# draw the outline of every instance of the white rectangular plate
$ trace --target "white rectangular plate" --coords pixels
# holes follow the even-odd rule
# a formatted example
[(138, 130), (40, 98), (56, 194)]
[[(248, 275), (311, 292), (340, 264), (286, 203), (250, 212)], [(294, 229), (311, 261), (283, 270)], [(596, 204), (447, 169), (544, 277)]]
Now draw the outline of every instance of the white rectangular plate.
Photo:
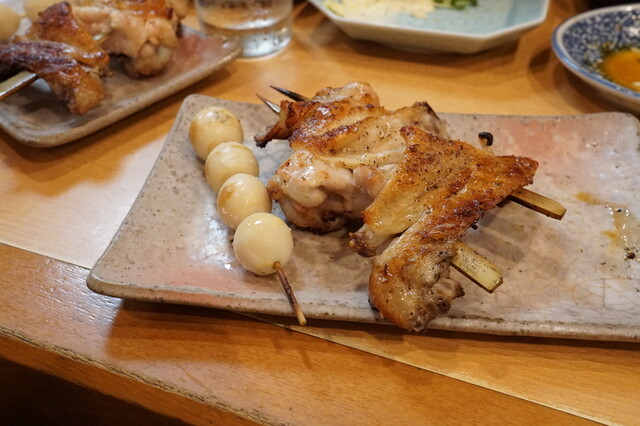
[[(469, 230), (465, 241), (502, 268), (505, 283), (493, 294), (488, 294), (460, 276), (467, 295), (457, 300), (448, 315), (433, 320), (432, 328), (484, 333), (608, 340), (639, 341), (640, 261), (637, 248), (628, 245), (637, 243), (640, 211), (638, 165), (640, 161), (639, 123), (633, 116), (619, 112), (566, 117), (530, 117), (441, 114), (454, 137), (474, 142), (481, 131), (493, 132), (497, 154), (528, 155), (541, 163), (532, 189), (556, 199), (569, 209), (563, 221), (553, 220), (510, 202), (493, 210), (480, 221), (478, 230)], [(209, 105), (221, 105), (236, 114), (243, 124), (247, 143), (258, 156), (261, 166), (261, 178), (265, 181), (289, 154), (287, 142), (273, 141), (264, 149), (254, 147), (252, 136), (274, 122), (275, 116), (264, 106), (191, 95), (185, 101), (150, 176), (114, 239), (92, 270), (87, 281), (90, 289), (110, 296), (195, 305), (257, 313), (290, 316), (294, 315), (276, 277), (258, 277), (243, 270), (234, 258), (230, 242), (234, 236), (217, 217), (214, 194), (205, 181), (202, 161), (195, 156), (188, 139), (188, 128), (194, 113)], [(367, 289), (371, 260), (359, 256), (347, 247), (344, 231), (322, 236), (294, 229), (294, 255), (285, 270), (307, 318), (370, 322), (383, 321), (369, 305)], [(617, 226), (623, 222), (635, 229), (620, 230)]]
[(239, 56), (241, 48), (237, 42), (225, 42), (219, 37), (204, 37), (202, 33), (184, 26), (184, 33), (180, 40), (174, 57), (162, 74), (152, 77), (136, 79), (130, 77), (117, 67), (111, 67), (114, 71), (113, 75), (103, 79), (107, 97), (83, 116), (71, 114), (43, 80), (39, 80), (0, 102), (0, 128), (23, 144), (36, 147), (50, 147), (67, 143), (92, 133), (118, 121), (207, 77)]

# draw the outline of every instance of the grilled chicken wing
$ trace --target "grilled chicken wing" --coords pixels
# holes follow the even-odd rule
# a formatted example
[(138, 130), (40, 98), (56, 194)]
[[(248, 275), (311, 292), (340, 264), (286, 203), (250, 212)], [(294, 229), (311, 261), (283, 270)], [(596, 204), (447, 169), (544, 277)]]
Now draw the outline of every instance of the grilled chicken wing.
[[(351, 236), (350, 245), (362, 255), (376, 256), (369, 282), (370, 301), (385, 318), (406, 329), (423, 331), (432, 318), (448, 311), (454, 299), (464, 294), (463, 287), (449, 276), (450, 265), (462, 237), (470, 226), (514, 191), (532, 182), (538, 163), (526, 157), (499, 156), (446, 137), (446, 128), (429, 105), (423, 102), (391, 112), (379, 106), (370, 86), (355, 82), (342, 89), (325, 89), (310, 101), (282, 103), (278, 122), (255, 139), (263, 147), (271, 138), (288, 139), (294, 153), (278, 169), (268, 183), (268, 189), (273, 199), (279, 202), (287, 218), (298, 226), (322, 232), (338, 229), (351, 219), (363, 219), (363, 226)], [(356, 93), (352, 104), (348, 92)]]
[(538, 163), (526, 157), (496, 156), (459, 141), (440, 138), (415, 127), (408, 126), (399, 130), (406, 142), (406, 153), (400, 165), (373, 202), (363, 213), (364, 225), (352, 235), (351, 245), (361, 254), (371, 255), (391, 237), (400, 234), (375, 260), (369, 283), (370, 299), (383, 316), (403, 328), (418, 331), (425, 329), (429, 321), (437, 315), (448, 311), (454, 298), (464, 294), (461, 284), (449, 278), (449, 266), (456, 253), (456, 246), (469, 227), (510, 194), (520, 188), (531, 183)]
[(422, 218), (429, 217), (431, 222), (440, 221), (434, 230), (466, 229), (481, 217), (483, 212), (492, 208), (514, 191), (531, 183), (538, 164), (527, 157), (497, 156), (463, 142), (441, 138), (412, 126), (405, 126), (399, 132), (405, 143), (405, 152), (396, 172), (390, 178), (372, 203), (363, 212), (364, 225), (352, 235), (351, 246), (361, 254), (367, 256), (375, 255), (377, 249), (394, 236), (403, 232)]
[(96, 41), (93, 37), (77, 20), (73, 14), (71, 5), (66, 2), (61, 2), (53, 5), (41, 13), (38, 20), (34, 21), (24, 37), (26, 39), (35, 41), (40, 40), (46, 40), (65, 44), (74, 47), (74, 57), (84, 65), (88, 66), (95, 69), (102, 75), (106, 75), (110, 74), (109, 67), (109, 58), (108, 54)]
[[(347, 88), (358, 95), (353, 104), (344, 95), (345, 89), (336, 89), (333, 95), (327, 88), (310, 101), (294, 103), (283, 101), (279, 121), (262, 135), (256, 137), (258, 144), (263, 145), (272, 138), (288, 138), (294, 153), (287, 162), (283, 163), (268, 183), (268, 189), (272, 198), (279, 202), (287, 217), (297, 226), (310, 229), (316, 232), (329, 232), (343, 227), (346, 221), (361, 217), (362, 212), (372, 201), (403, 156), (404, 142), (399, 133), (400, 128), (408, 123), (414, 123), (439, 134), (445, 134), (444, 126), (427, 103), (420, 103), (392, 112), (366, 102), (377, 97), (371, 95), (370, 86), (352, 82)], [(339, 99), (326, 102), (317, 99)]]
[(54, 92), (73, 113), (82, 115), (106, 97), (100, 76), (108, 74), (109, 55), (95, 41), (91, 35), (79, 24), (72, 14), (70, 5), (65, 2), (53, 5), (41, 13), (25, 36), (14, 38), (11, 43), (0, 45), (0, 78), (6, 78), (19, 71), (26, 70), (36, 74), (45, 80)]
[(370, 85), (360, 82), (352, 82), (338, 88), (326, 88), (321, 90), (310, 101), (294, 102), (283, 100), (280, 105), (280, 112), (278, 121), (262, 133), (256, 136), (255, 140), (258, 146), (264, 146), (273, 139), (289, 139), (290, 145), (295, 146), (299, 143), (304, 145), (308, 137), (312, 135), (321, 135), (331, 130), (336, 130), (343, 126), (354, 123), (364, 118), (383, 114), (385, 110), (380, 107), (379, 98)]

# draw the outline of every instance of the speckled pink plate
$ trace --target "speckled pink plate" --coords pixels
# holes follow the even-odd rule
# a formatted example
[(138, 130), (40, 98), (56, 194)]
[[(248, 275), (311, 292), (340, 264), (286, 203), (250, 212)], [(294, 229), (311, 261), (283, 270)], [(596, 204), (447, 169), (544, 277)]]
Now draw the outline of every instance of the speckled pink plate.
[[(496, 152), (531, 156), (541, 163), (532, 189), (557, 199), (569, 209), (563, 221), (556, 221), (509, 202), (481, 219), (478, 230), (470, 230), (465, 241), (502, 268), (505, 283), (493, 294), (488, 294), (462, 278), (467, 296), (457, 300), (449, 314), (433, 321), (432, 328), (484, 333), (608, 340), (640, 341), (640, 262), (637, 244), (640, 212), (639, 179), (640, 153), (639, 122), (632, 116), (618, 112), (566, 117), (528, 117), (442, 114), (454, 137), (474, 141), (481, 130), (494, 133)], [(215, 209), (215, 196), (204, 181), (203, 164), (193, 153), (187, 134), (191, 117), (204, 106), (217, 105), (226, 107), (242, 120), (248, 144), (258, 156), (262, 167), (261, 179), (266, 180), (290, 151), (286, 143), (273, 142), (263, 149), (253, 147), (252, 136), (276, 118), (262, 105), (239, 103), (195, 95), (187, 97), (146, 184), (107, 250), (92, 269), (87, 281), (92, 290), (111, 296), (206, 306), (245, 312), (294, 316), (276, 277), (258, 277), (244, 271), (234, 259), (231, 245), (232, 233), (219, 221)], [(370, 261), (349, 250), (343, 232), (322, 236), (294, 230), (295, 253), (285, 270), (307, 318), (369, 322), (384, 322), (368, 304), (367, 289)], [(626, 232), (618, 228), (621, 222), (628, 225)]]
[(183, 26), (184, 34), (174, 57), (163, 73), (155, 77), (138, 79), (131, 78), (116, 68), (113, 75), (103, 79), (107, 98), (83, 116), (71, 114), (62, 104), (43, 80), (39, 80), (0, 102), (0, 127), (19, 142), (36, 147), (49, 147), (68, 143), (99, 130), (124, 118), (207, 77), (239, 56), (241, 49), (238, 43), (225, 41), (217, 37), (203, 37), (202, 33)]

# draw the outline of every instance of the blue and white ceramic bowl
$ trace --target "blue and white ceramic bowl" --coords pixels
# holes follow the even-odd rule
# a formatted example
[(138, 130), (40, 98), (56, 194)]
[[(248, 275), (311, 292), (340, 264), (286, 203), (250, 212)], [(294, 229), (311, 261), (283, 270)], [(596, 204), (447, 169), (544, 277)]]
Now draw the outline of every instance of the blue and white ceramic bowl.
[(636, 112), (640, 112), (640, 93), (617, 84), (607, 79), (602, 73), (599, 65), (602, 61), (605, 54), (622, 48), (634, 47), (640, 47), (640, 4), (633, 4), (597, 9), (577, 15), (569, 19), (555, 29), (552, 39), (552, 46), (555, 53), (562, 63), (575, 75), (598, 90), (602, 96), (616, 104), (630, 109)]

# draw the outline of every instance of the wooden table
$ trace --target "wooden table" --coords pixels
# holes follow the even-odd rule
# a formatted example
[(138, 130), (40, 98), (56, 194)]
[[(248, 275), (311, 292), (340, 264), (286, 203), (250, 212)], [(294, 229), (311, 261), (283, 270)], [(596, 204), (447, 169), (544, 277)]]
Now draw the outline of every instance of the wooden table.
[[(491, 423), (548, 424), (600, 422), (633, 424), (640, 418), (640, 361), (638, 344), (502, 337), (439, 332), (413, 337), (439, 368), (419, 368), (400, 361), (397, 357), (375, 355), (376, 342), (408, 341), (406, 334), (386, 326), (327, 325), (346, 339), (337, 343), (238, 314), (195, 307), (163, 305), (114, 299), (90, 292), (84, 283), (89, 269), (5, 244), (0, 244), (0, 357), (88, 387), (172, 417), (199, 424), (360, 424)], [(552, 1), (546, 22), (515, 43), (472, 56), (412, 54), (349, 38), (310, 5), (297, 1), (293, 42), (284, 52), (266, 59), (239, 60), (192, 87), (109, 128), (66, 146), (42, 151), (25, 147), (0, 132), (0, 167), (18, 170), (25, 182), (38, 181), (43, 197), (53, 199), (69, 188), (79, 187), (91, 179), (109, 186), (111, 173), (131, 156), (143, 155), (145, 147), (164, 139), (185, 96), (193, 92), (236, 101), (256, 102), (255, 92), (268, 93), (270, 83), (305, 93), (357, 79), (372, 83), (386, 107), (394, 108), (425, 99), (437, 110), (445, 112), (539, 115), (566, 115), (616, 110), (565, 71), (550, 49), (550, 37), (554, 27), (564, 19), (587, 8), (586, 1)], [(127, 210), (132, 200), (110, 199), (114, 210)], [(77, 165), (96, 164), (98, 170), (73, 173)], [(13, 188), (0, 195), (0, 201), (12, 196)], [(42, 213), (55, 222), (56, 210)], [(555, 386), (545, 393), (547, 382)]]

